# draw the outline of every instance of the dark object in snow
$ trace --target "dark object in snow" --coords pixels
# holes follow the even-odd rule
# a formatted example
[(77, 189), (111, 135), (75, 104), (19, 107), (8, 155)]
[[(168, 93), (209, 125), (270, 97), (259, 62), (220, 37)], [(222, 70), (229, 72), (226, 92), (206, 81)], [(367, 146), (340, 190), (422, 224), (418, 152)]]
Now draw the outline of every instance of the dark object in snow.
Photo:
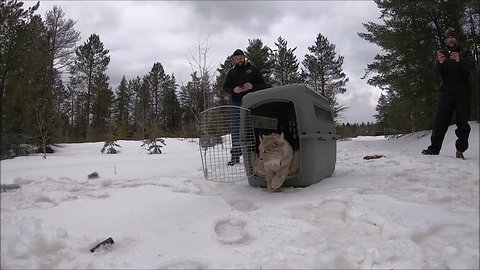
[(0, 188), (0, 192), (2, 193), (4, 192), (13, 191), (20, 188), (21, 187), (17, 184), (1, 184)]
[(95, 250), (102, 246), (102, 245), (109, 244), (114, 244), (114, 242), (112, 238), (110, 236), (109, 238), (101, 242), (91, 249), (90, 250), (92, 253), (96, 251)]
[(377, 159), (385, 157), (384, 155), (368, 155), (363, 157), (364, 160)]
[[(45, 148), (45, 153), (55, 153), (55, 152), (50, 145), (46, 145)], [(44, 153), (43, 149), (44, 148), (40, 146), (40, 147), (37, 148), (36, 153)]]
[(97, 172), (93, 172), (93, 173), (88, 174), (88, 179), (94, 179), (99, 177), (99, 174)]

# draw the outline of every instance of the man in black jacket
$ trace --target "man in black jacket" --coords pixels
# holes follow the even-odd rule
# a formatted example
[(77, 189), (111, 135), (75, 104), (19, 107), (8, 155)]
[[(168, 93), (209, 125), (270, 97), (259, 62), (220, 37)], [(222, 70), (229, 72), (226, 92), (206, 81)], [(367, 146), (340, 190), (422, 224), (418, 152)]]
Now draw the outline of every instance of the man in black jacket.
[(223, 90), (229, 94), (232, 107), (230, 113), (230, 125), (232, 140), (231, 159), (228, 163), (228, 165), (232, 166), (237, 163), (239, 163), (239, 159), (241, 155), (241, 150), (239, 142), (240, 107), (242, 103), (242, 97), (251, 92), (266, 88), (264, 80), (260, 70), (249, 62), (245, 60), (245, 55), (243, 51), (239, 49), (234, 51), (232, 57), (235, 65), (227, 74), (223, 89)]
[(438, 155), (441, 149), (444, 138), (454, 111), (457, 129), (455, 131), (457, 138), (455, 144), (457, 158), (464, 158), (463, 154), (468, 148), (468, 140), (470, 129), (468, 122), (470, 115), (471, 108), (472, 88), (469, 80), (471, 72), (475, 69), (475, 64), (472, 54), (468, 51), (461, 48), (459, 44), (459, 34), (451, 27), (445, 32), (446, 40), (446, 48), (437, 54), (436, 72), (442, 79), (439, 102), (431, 137), (431, 145), (426, 149), (422, 151), (422, 154), (429, 155)]

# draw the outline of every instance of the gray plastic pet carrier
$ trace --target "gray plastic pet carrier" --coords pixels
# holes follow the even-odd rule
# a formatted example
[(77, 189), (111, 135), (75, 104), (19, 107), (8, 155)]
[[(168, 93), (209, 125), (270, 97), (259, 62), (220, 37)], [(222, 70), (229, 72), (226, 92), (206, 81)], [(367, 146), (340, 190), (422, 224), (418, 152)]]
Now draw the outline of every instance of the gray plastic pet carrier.
[[(274, 132), (284, 134), (284, 138), (290, 143), (299, 161), (299, 169), (284, 182), (282, 186), (305, 187), (313, 184), (331, 175), (335, 169), (336, 157), (336, 144), (337, 134), (332, 111), (326, 99), (305, 85), (299, 84), (292, 84), (262, 90), (247, 94), (242, 100), (242, 107), (228, 106), (215, 107), (201, 113), (199, 130), (200, 136), (200, 148), (204, 175), (207, 180), (222, 182), (228, 182), (248, 179), (249, 185), (257, 187), (266, 187), (266, 180), (262, 177), (255, 174), (252, 165), (252, 155), (258, 154), (259, 137)], [(240, 134), (239, 145), (233, 147), (239, 147), (242, 157), (239, 164), (228, 166), (232, 150), (232, 120), (238, 117)]]

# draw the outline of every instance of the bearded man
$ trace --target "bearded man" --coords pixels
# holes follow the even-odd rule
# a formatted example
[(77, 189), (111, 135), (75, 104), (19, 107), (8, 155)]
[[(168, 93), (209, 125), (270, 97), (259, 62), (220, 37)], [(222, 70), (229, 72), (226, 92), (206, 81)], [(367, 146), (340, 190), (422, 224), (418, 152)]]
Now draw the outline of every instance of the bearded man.
[(226, 79), (223, 88), (224, 91), (230, 95), (230, 103), (232, 107), (230, 111), (230, 125), (232, 145), (231, 152), (231, 159), (228, 163), (229, 167), (238, 163), (241, 155), (241, 146), (239, 141), (240, 111), (240, 107), (242, 103), (242, 98), (247, 94), (262, 89), (266, 88), (266, 86), (262, 75), (259, 69), (246, 60), (244, 52), (240, 49), (238, 49), (233, 52), (232, 58), (235, 64), (233, 68), (227, 73)]

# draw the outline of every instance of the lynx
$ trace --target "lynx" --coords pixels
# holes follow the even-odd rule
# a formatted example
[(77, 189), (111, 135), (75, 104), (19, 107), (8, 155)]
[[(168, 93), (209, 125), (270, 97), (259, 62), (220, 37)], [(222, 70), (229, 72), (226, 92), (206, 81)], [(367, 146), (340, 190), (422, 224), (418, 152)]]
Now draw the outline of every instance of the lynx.
[[(299, 175), (300, 169), (300, 151), (298, 150), (294, 150), (293, 152), (293, 156), (289, 171), (287, 178), (287, 180), (295, 177)], [(258, 176), (264, 177), (266, 174), (265, 170), (263, 166), (263, 163), (261, 163), (258, 157), (255, 152), (252, 152), (251, 158), (252, 162), (253, 170), (254, 174)]]
[[(285, 140), (283, 134), (272, 133), (268, 135), (263, 135), (260, 137), (259, 152), (259, 157), (252, 152), (252, 161), (256, 175), (264, 176), (267, 182), (267, 188), (269, 192), (278, 191), (291, 173), (291, 167), (294, 154), (291, 146), (287, 140)], [(298, 169), (292, 167), (293, 171), (298, 171)], [(297, 161), (295, 167), (299, 168)]]

